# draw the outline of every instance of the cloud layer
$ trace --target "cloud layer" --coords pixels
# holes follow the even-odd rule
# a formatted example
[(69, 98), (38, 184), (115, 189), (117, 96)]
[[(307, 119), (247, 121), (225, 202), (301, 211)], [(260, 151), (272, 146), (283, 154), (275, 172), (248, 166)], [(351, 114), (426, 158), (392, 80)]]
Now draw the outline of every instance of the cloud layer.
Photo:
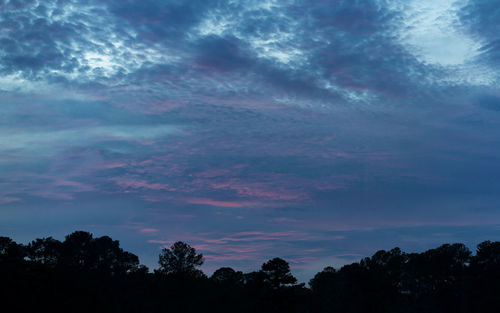
[[(287, 256), (304, 274), (324, 265), (346, 262), (385, 246), (402, 245), (410, 249), (427, 248), (442, 240), (487, 239), (500, 222), (498, 190), (499, 122), (499, 10), (494, 2), (484, 0), (432, 2), (428, 1), (201, 1), (0, 1), (0, 229), (7, 235), (23, 238), (83, 228), (118, 236), (130, 250), (139, 252), (151, 266), (157, 248), (176, 240), (190, 241), (206, 254), (209, 268), (234, 263), (243, 269), (256, 268), (266, 257)], [(448, 235), (440, 238), (437, 229)]]

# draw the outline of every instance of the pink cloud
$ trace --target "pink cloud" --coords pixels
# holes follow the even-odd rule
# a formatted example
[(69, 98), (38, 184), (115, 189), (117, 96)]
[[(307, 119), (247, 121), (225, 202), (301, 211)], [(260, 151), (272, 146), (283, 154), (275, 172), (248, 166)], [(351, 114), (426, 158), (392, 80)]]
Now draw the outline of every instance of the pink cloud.
[(332, 256), (334, 257), (360, 257), (364, 256), (362, 254), (352, 253), (344, 253), (342, 254), (338, 254)]
[(107, 163), (101, 164), (96, 166), (97, 169), (111, 169), (125, 167), (126, 165), (125, 163), (117, 162), (110, 162), (112, 163)]
[(231, 171), (226, 169), (210, 169), (199, 173), (193, 174), (193, 176), (203, 178), (212, 178), (217, 177), (226, 176), (229, 174), (231, 174)]
[(315, 248), (313, 249), (307, 249), (303, 250), (303, 252), (308, 253), (318, 253), (323, 251), (326, 249), (319, 248)]
[(314, 257), (307, 256), (305, 257), (294, 258), (288, 259), (290, 263), (295, 264), (305, 264), (314, 262), (318, 260), (318, 258)]
[(152, 239), (154, 240), (150, 240), (146, 241), (149, 243), (158, 244), (163, 244), (165, 245), (170, 244), (173, 242), (171, 241), (160, 240), (156, 240)]
[(250, 231), (246, 232), (241, 232), (232, 234), (228, 236), (213, 239), (205, 238), (198, 238), (203, 242), (215, 244), (225, 244), (231, 242), (249, 242), (262, 241), (277, 240), (282, 239), (286, 237), (300, 237), (299, 233), (293, 232), (277, 232), (269, 233), (257, 231)]
[(190, 214), (174, 214), (173, 216), (178, 219), (189, 219), (196, 218), (196, 215)]
[(274, 218), (270, 219), (271, 222), (280, 223), (297, 223), (302, 222), (299, 220), (286, 217), (276, 217), (278, 218)]
[[(2, 185), (8, 186), (10, 190), (9, 194), (24, 194), (51, 199), (64, 200), (69, 201), (74, 199), (74, 194), (80, 192), (85, 192), (96, 191), (93, 186), (76, 181), (68, 179), (64, 177), (57, 177), (53, 175), (44, 175), (28, 173), (19, 173), (17, 176), (24, 179), (30, 179), (30, 182), (22, 185), (16, 185), (12, 183), (4, 184)], [(6, 203), (22, 201), (16, 197), (10, 197), (4, 196), (4, 199), (0, 194), (0, 203)]]
[(148, 165), (153, 163), (153, 160), (149, 159), (144, 161), (143, 161), (139, 163), (139, 165), (144, 166), (144, 165)]
[(254, 257), (249, 255), (235, 254), (233, 255), (204, 255), (205, 259), (215, 261), (224, 261), (231, 260), (235, 261), (248, 260), (253, 260)]
[(42, 190), (38, 191), (35, 191), (30, 193), (30, 194), (44, 198), (54, 199), (61, 200), (65, 200), (69, 201), (74, 199), (73, 195), (68, 193), (64, 193), (48, 190)]
[(15, 202), (21, 201), (21, 199), (20, 198), (12, 197), (0, 197), (0, 204), (5, 204)]
[[(276, 254), (276, 247), (283, 241), (314, 240), (323, 239), (324, 235), (320, 237), (296, 231), (284, 231), (270, 232), (255, 230), (225, 234), (227, 235), (219, 236), (213, 233), (193, 234), (176, 234), (205, 256), (209, 266), (212, 264), (222, 264), (228, 261), (250, 261), (254, 262), (268, 259)], [(295, 255), (294, 257), (287, 257), (294, 266), (299, 267), (319, 261), (316, 254), (324, 252), (322, 248), (312, 248), (306, 251), (306, 256)], [(178, 239), (164, 240), (160, 239), (154, 239), (147, 241), (150, 243), (158, 244), (162, 247), (168, 247)], [(285, 248), (289, 252), (280, 251), (281, 255), (291, 255), (296, 254)]]
[(150, 234), (152, 233), (156, 233), (160, 230), (159, 229), (151, 228), (144, 228), (139, 230), (141, 231), (139, 232), (144, 233)]
[(69, 187), (73, 187), (75, 190), (75, 192), (85, 192), (94, 191), (95, 189), (94, 187), (80, 182), (68, 180), (66, 179), (56, 179), (54, 183), (53, 184), (54, 186)]
[(218, 190), (222, 189), (229, 190), (234, 190), (239, 196), (244, 197), (256, 198), (264, 200), (281, 201), (287, 200), (291, 200), (304, 199), (306, 194), (297, 190), (285, 190), (287, 189), (273, 187), (273, 185), (269, 183), (250, 183), (240, 182), (233, 179), (225, 182), (215, 183), (211, 183), (211, 188)]
[(200, 198), (194, 198), (192, 199), (187, 199), (187, 202), (193, 204), (207, 205), (223, 207), (231, 207), (236, 208), (245, 206), (251, 204), (248, 202), (240, 202), (220, 201), (215, 200)]
[(161, 190), (170, 190), (168, 184), (153, 183), (149, 183), (146, 181), (142, 180), (138, 180), (126, 178), (112, 178), (111, 180), (116, 182), (119, 186), (125, 188), (140, 189)]

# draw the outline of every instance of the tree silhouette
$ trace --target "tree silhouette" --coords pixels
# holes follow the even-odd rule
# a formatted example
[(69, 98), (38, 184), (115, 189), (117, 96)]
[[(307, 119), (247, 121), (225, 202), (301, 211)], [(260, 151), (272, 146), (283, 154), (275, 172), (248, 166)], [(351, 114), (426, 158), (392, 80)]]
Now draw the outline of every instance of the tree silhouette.
[(470, 289), (468, 293), (473, 295), (473, 302), (477, 304), (473, 309), (483, 313), (490, 312), (498, 312), (498, 308), (500, 307), (500, 297), (498, 296), (500, 293), (500, 242), (484, 241), (477, 246), (477, 252), (475, 256), (471, 258), (470, 271)]
[(329, 312), (335, 305), (338, 300), (338, 294), (339, 294), (337, 281), (338, 277), (337, 271), (332, 267), (328, 266), (318, 273), (310, 280), (309, 285), (313, 293), (312, 307), (315, 312)]
[(60, 263), (63, 249), (62, 243), (60, 241), (56, 240), (51, 237), (46, 238), (39, 238), (31, 242), (27, 247), (27, 255), (30, 260), (34, 262), (42, 264), (53, 267)]
[(243, 283), (243, 279), (244, 277), (242, 272), (240, 271), (236, 271), (233, 269), (229, 267), (222, 267), (215, 271), (211, 277), (211, 280), (215, 282), (220, 284), (231, 285), (240, 285)]
[(325, 292), (324, 289), (325, 289), (330, 293), (334, 291), (329, 287), (333, 285), (332, 281), (333, 282), (335, 280), (337, 271), (332, 267), (331, 266), (327, 266), (322, 271), (318, 273), (310, 280), (309, 284), (312, 290), (316, 292)]
[(484, 241), (477, 246), (477, 252), (475, 258), (473, 259), (474, 265), (476, 265), (491, 268), (500, 268), (500, 242)]
[(64, 242), (60, 242), (52, 238), (38, 239), (32, 242), (28, 246), (28, 256), (32, 261), (52, 266), (57, 264), (69, 269), (75, 269), (81, 271), (90, 271), (108, 275), (120, 275), (144, 269), (139, 267), (139, 260), (137, 256), (131, 253), (124, 251), (119, 245), (119, 241), (113, 240), (109, 237), (105, 236), (94, 238), (92, 234), (84, 231), (76, 231), (71, 234), (66, 236)]
[(63, 243), (63, 257), (65, 266), (85, 270), (90, 269), (90, 248), (93, 237), (92, 233), (81, 231), (75, 231), (65, 237), (65, 241)]
[(104, 236), (94, 239), (91, 243), (90, 251), (92, 264), (93, 269), (113, 275), (124, 274), (138, 269), (139, 261), (138, 257), (131, 253), (123, 251), (119, 246), (119, 242), (107, 236)]
[(160, 253), (160, 275), (150, 274), (145, 266), (140, 266), (136, 256), (120, 248), (119, 242), (107, 236), (95, 237), (90, 233), (79, 231), (68, 235), (62, 243), (52, 237), (36, 239), (27, 245), (19, 244), (7, 237), (0, 237), (0, 308), (16, 307), (16, 312), (196, 312), (202, 311), (226, 313), (233, 312), (252, 313), (256, 312), (319, 313), (343, 312), (358, 313), (419, 313), (497, 313), (500, 306), (500, 242), (485, 241), (479, 244), (474, 256), (464, 244), (447, 244), (419, 253), (404, 253), (398, 247), (388, 251), (382, 250), (357, 262), (335, 269), (327, 267), (310, 280), (310, 289), (305, 288), (291, 275), (289, 264), (283, 259), (275, 258), (263, 264), (260, 270), (244, 274), (229, 267), (218, 268), (208, 280), (198, 268), (203, 262), (203, 256), (186, 243), (177, 242)]
[(291, 273), (289, 264), (284, 260), (280, 258), (275, 258), (270, 260), (262, 265), (262, 272), (266, 274), (266, 279), (267, 281), (273, 289), (277, 289), (285, 286), (294, 284), (298, 281)]
[(195, 268), (201, 266), (204, 262), (203, 254), (198, 254), (194, 248), (184, 242), (178, 241), (169, 248), (163, 248), (159, 256), (159, 262), (160, 268), (158, 272), (163, 274), (186, 277), (197, 277), (204, 276), (202, 272)]
[(26, 254), (26, 252), (23, 246), (16, 243), (11, 238), (5, 237), (0, 237), (0, 262), (13, 263), (18, 263), (22, 262)]
[(408, 263), (406, 266), (406, 282), (409, 286), (410, 293), (415, 295), (416, 297), (427, 296), (437, 291), (443, 291), (451, 288), (467, 267), (471, 259), (471, 252), (464, 244), (445, 244), (437, 248), (431, 249), (420, 254), (416, 253), (408, 254)]

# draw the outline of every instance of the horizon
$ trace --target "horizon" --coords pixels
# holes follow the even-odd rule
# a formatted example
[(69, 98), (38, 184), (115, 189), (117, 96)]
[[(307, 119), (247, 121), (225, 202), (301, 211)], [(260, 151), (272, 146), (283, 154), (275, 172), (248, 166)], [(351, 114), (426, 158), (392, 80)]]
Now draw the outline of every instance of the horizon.
[[(305, 287), (310, 288), (309, 283), (316, 275), (324, 272), (329, 268), (333, 268), (338, 272), (344, 270), (344, 266), (356, 264), (362, 265), (368, 259), (373, 259), (380, 252), (390, 253), (395, 249), (399, 249), (402, 254), (412, 257), (412, 254), (419, 255), (423, 255), (432, 251), (440, 251), (437, 255), (443, 252), (442, 248), (445, 246), (459, 245), (464, 247), (470, 251), (470, 257), (473, 258), (479, 255), (478, 252), (481, 244), (489, 243), (493, 246), (499, 245), (500, 241), (485, 240), (473, 247), (468, 246), (458, 242), (449, 242), (438, 245), (422, 251), (407, 251), (398, 247), (393, 247), (389, 249), (378, 249), (371, 255), (364, 256), (357, 260), (344, 263), (340, 263), (335, 266), (331, 265), (327, 265), (316, 272), (308, 272), (309, 277), (306, 277), (304, 272), (299, 271), (297, 274), (292, 265), (289, 269), (290, 274), (297, 279), (296, 284), (305, 284)], [(93, 240), (102, 238), (84, 230), (76, 230), (62, 238), (56, 238), (52, 236), (48, 236), (41, 238), (34, 238), (25, 242), (14, 242), (14, 244), (24, 245), (25, 249), (23, 250), (26, 255), (23, 260), (24, 264), (35, 263), (43, 265), (43, 261), (35, 260), (29, 251), (37, 251), (36, 249), (30, 248), (31, 244), (35, 244), (40, 239), (46, 239), (50, 238), (59, 241), (59, 243), (64, 243), (66, 238), (81, 232), (89, 234)], [(235, 271), (239, 271), (244, 275), (262, 271), (261, 266), (273, 259), (280, 259), (284, 261), (289, 265), (288, 261), (279, 257), (272, 257), (262, 262), (258, 268), (242, 270), (232, 267), (231, 264), (207, 270), (203, 254), (195, 249), (196, 255), (201, 253), (202, 259), (201, 265), (196, 265), (197, 268), (193, 267), (193, 270), (200, 270), (208, 278), (212, 279), (214, 272), (220, 269), (229, 268)], [(158, 274), (156, 270), (161, 270), (162, 266), (159, 262), (159, 258), (165, 250), (173, 251), (173, 245), (178, 243), (187, 244), (187, 247), (191, 247), (188, 242), (178, 241), (169, 245), (165, 245), (158, 252), (155, 264), (147, 265), (138, 257), (138, 263), (134, 265), (135, 269), (139, 269), (144, 264), (148, 269), (143, 273)], [(110, 237), (104, 234), (102, 237), (108, 237), (113, 241), (118, 241), (118, 248), (124, 249), (119, 239)], [(69, 266), (64, 259), (60, 259), (56, 266)], [(135, 255), (134, 251), (128, 251), (125, 249), (122, 251), (131, 253)], [(48, 266), (53, 269), (54, 264)], [(8, 236), (3, 238), (11, 239)], [(166, 275), (164, 273), (159, 275)]]
[(245, 272), (259, 268), (262, 263), (276, 256), (289, 261), (293, 273), (302, 281), (327, 266), (338, 267), (396, 246), (405, 251), (423, 251), (445, 243), (462, 242), (473, 251), (478, 243), (500, 237), (500, 126), (500, 48), (498, 38), (500, 7), (491, 0), (454, 0), (278, 1), (117, 1), (74, 0), (68, 1), (0, 0), (0, 234), (21, 243), (49, 235), (59, 239), (77, 229), (119, 240), (124, 249), (138, 255), (142, 263), (151, 268), (161, 248), (181, 240), (193, 246), (207, 258), (202, 269), (209, 272), (226, 265)]

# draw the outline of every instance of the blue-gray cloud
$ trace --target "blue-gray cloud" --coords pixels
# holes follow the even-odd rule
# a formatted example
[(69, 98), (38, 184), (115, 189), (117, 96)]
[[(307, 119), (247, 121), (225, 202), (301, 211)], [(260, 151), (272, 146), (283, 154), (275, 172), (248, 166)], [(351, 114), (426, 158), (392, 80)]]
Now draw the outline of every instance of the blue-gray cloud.
[[(498, 141), (500, 94), (497, 85), (497, 10), (491, 1), (475, 1), (446, 14), (459, 16), (461, 23), (449, 24), (482, 44), (478, 56), (455, 58), (453, 63), (430, 62), (404, 37), (422, 25), (407, 26), (409, 15), (434, 13), (415, 12), (404, 4), (379, 1), (241, 1), (53, 1), (0, 1), (0, 185), (0, 226), (25, 239), (27, 229), (46, 235), (47, 223), (59, 232), (88, 227), (105, 233), (107, 229), (122, 236), (136, 249), (149, 252), (173, 240), (191, 240), (209, 255), (213, 266), (233, 261), (248, 269), (275, 253), (292, 258), (298, 267), (323, 265), (372, 253), (365, 245), (377, 245), (398, 232), (393, 245), (421, 236), (424, 244), (441, 240), (432, 233), (425, 237), (427, 227), (453, 227), (447, 240), (464, 238), (455, 230), (464, 227), (481, 239), (480, 225), (492, 231), (500, 221), (497, 213)], [(429, 247), (415, 242), (409, 248)]]
[(500, 9), (495, 1), (481, 0), (472, 0), (460, 11), (460, 20), (468, 30), (471, 33), (482, 41), (481, 54), (482, 56), (487, 58), (494, 62), (494, 64), (498, 65), (500, 60), (500, 26), (498, 22), (500, 18)]

